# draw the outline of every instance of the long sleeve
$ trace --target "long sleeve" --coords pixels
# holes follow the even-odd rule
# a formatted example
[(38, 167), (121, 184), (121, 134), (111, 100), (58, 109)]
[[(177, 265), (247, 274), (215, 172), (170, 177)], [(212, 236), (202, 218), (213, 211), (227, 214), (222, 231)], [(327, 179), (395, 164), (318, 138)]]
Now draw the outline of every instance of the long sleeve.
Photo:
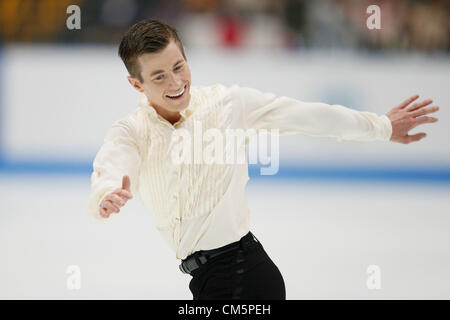
[(93, 164), (93, 171), (91, 175), (91, 193), (89, 199), (88, 209), (90, 214), (96, 218), (104, 220), (99, 214), (99, 205), (105, 196), (110, 192), (122, 186), (122, 176), (129, 175), (131, 183), (131, 193), (136, 194), (139, 189), (139, 174), (141, 159), (133, 128), (127, 120), (120, 120), (115, 122), (109, 130), (106, 136), (103, 144), (96, 155)]
[(379, 116), (373, 112), (358, 111), (339, 105), (330, 105), (323, 103), (304, 102), (291, 98), (283, 96), (278, 97), (271, 93), (264, 93), (255, 89), (236, 86), (231, 87), (233, 93), (239, 99), (243, 110), (243, 116), (246, 128), (263, 129), (279, 129), (279, 134), (293, 134), (300, 133), (313, 136), (334, 137), (339, 141), (344, 140), (370, 141), (375, 140), (389, 141), (392, 133), (392, 128), (390, 120), (386, 115)]

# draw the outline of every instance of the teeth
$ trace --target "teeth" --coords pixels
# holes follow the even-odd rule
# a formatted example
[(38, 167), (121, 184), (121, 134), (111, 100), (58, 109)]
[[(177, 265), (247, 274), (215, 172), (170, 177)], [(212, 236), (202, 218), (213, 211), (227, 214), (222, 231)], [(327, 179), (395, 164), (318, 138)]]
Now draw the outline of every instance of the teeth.
[(180, 93), (173, 95), (168, 95), (166, 96), (173, 97), (177, 97), (183, 94), (185, 89), (185, 87), (183, 87), (182, 91)]

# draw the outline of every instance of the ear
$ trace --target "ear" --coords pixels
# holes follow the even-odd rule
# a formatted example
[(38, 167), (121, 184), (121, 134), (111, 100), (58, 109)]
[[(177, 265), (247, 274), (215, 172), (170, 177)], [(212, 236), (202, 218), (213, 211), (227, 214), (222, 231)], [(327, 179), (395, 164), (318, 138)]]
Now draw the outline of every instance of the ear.
[(140, 92), (144, 92), (142, 85), (139, 80), (131, 76), (128, 76), (127, 78), (129, 83), (138, 91)]

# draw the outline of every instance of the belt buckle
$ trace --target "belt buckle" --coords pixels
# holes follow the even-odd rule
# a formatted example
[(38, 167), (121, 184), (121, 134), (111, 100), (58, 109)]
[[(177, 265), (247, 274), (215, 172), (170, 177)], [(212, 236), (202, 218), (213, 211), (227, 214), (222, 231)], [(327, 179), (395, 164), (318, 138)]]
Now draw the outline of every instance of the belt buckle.
[(192, 269), (191, 271), (189, 268), (189, 266), (188, 261), (191, 259), (185, 259), (179, 266), (180, 270), (184, 273), (187, 274), (191, 274)]
[(184, 268), (184, 263), (183, 262), (179, 265), (179, 269), (180, 269), (182, 273), (189, 274), (189, 272), (187, 272)]
[[(198, 269), (200, 267), (208, 261), (208, 259), (203, 255), (199, 255), (198, 257), (194, 256), (191, 257), (182, 262), (179, 266), (179, 267), (182, 272), (187, 274), (191, 274), (191, 271)], [(188, 268), (188, 261), (192, 261), (191, 265), (193, 264), (196, 266), (190, 270)]]

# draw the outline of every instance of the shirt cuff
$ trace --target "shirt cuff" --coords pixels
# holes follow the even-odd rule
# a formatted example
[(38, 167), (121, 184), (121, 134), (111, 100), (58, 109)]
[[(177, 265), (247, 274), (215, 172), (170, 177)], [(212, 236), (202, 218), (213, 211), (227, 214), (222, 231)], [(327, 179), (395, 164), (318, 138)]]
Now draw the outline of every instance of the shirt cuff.
[(391, 120), (385, 115), (380, 116), (380, 118), (383, 125), (383, 129), (380, 135), (379, 139), (383, 141), (390, 141), (390, 139), (392, 135), (392, 125)]

